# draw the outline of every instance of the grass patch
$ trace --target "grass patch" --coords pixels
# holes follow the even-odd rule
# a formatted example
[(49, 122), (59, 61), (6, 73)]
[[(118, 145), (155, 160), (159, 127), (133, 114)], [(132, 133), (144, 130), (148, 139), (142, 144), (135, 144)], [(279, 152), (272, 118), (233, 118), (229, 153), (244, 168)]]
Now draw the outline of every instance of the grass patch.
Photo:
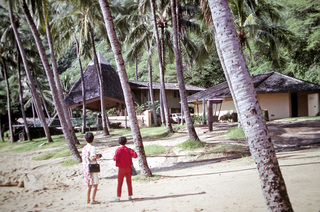
[(239, 154), (248, 153), (248, 148), (245, 147), (241, 145), (237, 144), (232, 144), (223, 143), (219, 144), (214, 147), (213, 146), (212, 152), (215, 153), (232, 154)]
[(229, 128), (227, 134), (226, 133), (227, 138), (232, 139), (244, 139), (246, 138), (244, 133), (242, 129), (243, 128), (235, 127), (233, 128)]
[(144, 149), (147, 156), (154, 156), (161, 155), (167, 152), (166, 148), (165, 147), (160, 145), (152, 144), (153, 145), (148, 145), (144, 146)]
[(140, 175), (133, 176), (132, 179), (134, 181), (145, 182), (156, 181), (164, 177), (160, 175), (154, 175), (151, 177), (147, 177), (143, 175), (139, 174)]
[(183, 150), (191, 150), (203, 148), (206, 145), (203, 142), (190, 139), (188, 139), (188, 140), (178, 145), (178, 149), (179, 148)]
[(67, 167), (68, 167), (79, 164), (80, 163), (76, 161), (71, 158), (68, 159), (61, 164), (62, 166)]
[(34, 160), (45, 160), (58, 158), (70, 156), (70, 152), (68, 148), (62, 148), (64, 149), (60, 149), (53, 151), (44, 153), (39, 155), (32, 158)]

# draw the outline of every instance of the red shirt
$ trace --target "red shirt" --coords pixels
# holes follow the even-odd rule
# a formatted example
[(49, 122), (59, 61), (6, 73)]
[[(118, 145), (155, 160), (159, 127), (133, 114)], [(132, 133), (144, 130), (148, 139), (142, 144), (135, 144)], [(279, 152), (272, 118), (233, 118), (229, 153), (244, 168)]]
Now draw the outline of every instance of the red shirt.
[(120, 146), (116, 151), (113, 160), (116, 161), (116, 166), (120, 168), (127, 168), (131, 167), (132, 163), (132, 157), (135, 158), (137, 158), (137, 155), (135, 151), (131, 149), (126, 147), (127, 146)]

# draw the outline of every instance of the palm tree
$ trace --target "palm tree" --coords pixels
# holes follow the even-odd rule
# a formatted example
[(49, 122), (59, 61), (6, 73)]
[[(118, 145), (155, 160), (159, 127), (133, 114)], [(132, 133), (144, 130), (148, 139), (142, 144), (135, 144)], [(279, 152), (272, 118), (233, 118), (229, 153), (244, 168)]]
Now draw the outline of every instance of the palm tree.
[[(150, 44), (150, 40), (152, 40), (152, 31), (150, 31), (150, 26), (148, 26), (148, 15), (144, 15), (135, 11), (142, 11), (138, 9), (138, 4), (134, 2), (130, 2), (124, 6), (127, 10), (129, 14), (122, 14), (118, 16), (120, 20), (116, 18), (115, 22), (119, 25), (125, 25), (125, 27), (121, 27), (121, 31), (128, 29), (128, 32), (124, 42), (128, 45), (131, 44), (130, 48), (129, 48), (127, 56), (127, 60), (130, 61), (134, 60), (137, 67), (137, 58), (143, 53), (147, 50), (148, 57), (147, 62), (148, 67), (149, 83), (149, 93), (153, 116), (154, 124), (156, 126), (158, 126), (157, 120), (156, 107), (154, 99), (153, 89), (152, 68), (152, 49)], [(129, 27), (133, 25), (135, 27)], [(125, 24), (122, 23), (125, 22)]]
[[(61, 83), (59, 82), (61, 81), (55, 82), (56, 78), (50, 67), (40, 35), (31, 16), (30, 12), (25, 0), (22, 0), (22, 9), (32, 32), (32, 34), (36, 43), (38, 51), (43, 65), (48, 78), (50, 89), (51, 90), (55, 106), (57, 110), (64, 135), (66, 139), (69, 149), (74, 160), (81, 161), (81, 158), (75, 144), (79, 142), (76, 137), (72, 128), (70, 128), (67, 120), (65, 119), (70, 119), (67, 111), (65, 114), (66, 108), (65, 103), (63, 97), (61, 89), (61, 84), (59, 89), (57, 89), (56, 85)], [(46, 19), (47, 24), (46, 26), (46, 30), (48, 41), (50, 48), (52, 63), (54, 63), (53, 57), (55, 57), (54, 55), (50, 32), (49, 33), (50, 29), (48, 24), (48, 20)], [(39, 5), (38, 11), (46, 10), (46, 4)], [(39, 15), (40, 19), (43, 16)], [(40, 7), (43, 6), (43, 8)]]
[(187, 125), (188, 132), (189, 134), (189, 138), (195, 140), (200, 140), (196, 132), (194, 127), (190, 116), (190, 112), (188, 106), (186, 92), (184, 79), (183, 68), (181, 52), (179, 34), (178, 35), (179, 23), (178, 25), (179, 15), (178, 11), (179, 5), (179, 0), (171, 0), (172, 23), (173, 33), (174, 53), (175, 51), (176, 66), (177, 76), (179, 88), (180, 97), (183, 110), (183, 111)]
[(25, 112), (24, 108), (23, 95), (21, 81), (21, 71), (20, 67), (21, 59), (19, 50), (17, 47), (17, 58), (18, 74), (18, 78), (19, 96), (19, 100), (21, 109), (22, 117), (24, 121), (24, 126), (27, 137), (27, 138), (30, 142), (32, 140), (30, 134), (29, 128), (27, 124), (27, 121)]
[(14, 142), (13, 131), (12, 125), (11, 110), (11, 105), (10, 92), (10, 88), (7, 73), (7, 67), (5, 59), (1, 56), (2, 74), (5, 80), (6, 84), (7, 102), (8, 120), (9, 129), (10, 137), (10, 143), (12, 143)]
[(148, 177), (152, 176), (151, 170), (149, 169), (144, 148), (140, 131), (133, 101), (131, 91), (126, 72), (120, 46), (119, 45), (114, 28), (113, 21), (110, 10), (108, 2), (105, 0), (98, 0), (102, 11), (105, 24), (109, 40), (116, 59), (117, 67), (124, 96), (127, 110), (129, 115), (130, 125), (134, 141), (135, 147), (137, 149), (137, 153), (139, 157), (139, 164), (143, 174)]
[(252, 57), (252, 42), (260, 54), (262, 53), (268, 60), (272, 61), (274, 67), (279, 67), (281, 58), (281, 46), (290, 49), (289, 37), (293, 34), (280, 25), (283, 22), (280, 11), (284, 8), (275, 2), (270, 2), (267, 0), (251, 1), (253, 0), (232, 0), (230, 3), (230, 7), (234, 18), (238, 36), (242, 47), (247, 50), (250, 56)]
[[(68, 0), (73, 6), (73, 8), (63, 21), (66, 20), (69, 22), (73, 22), (74, 25), (76, 25), (76, 29), (80, 31), (80, 45), (82, 45), (82, 37), (90, 41), (92, 52), (94, 64), (95, 65), (99, 83), (100, 99), (102, 118), (102, 123), (104, 135), (109, 135), (107, 124), (107, 116), (105, 108), (104, 96), (103, 91), (103, 82), (102, 73), (100, 68), (98, 62), (94, 38), (94, 24), (96, 23), (100, 24), (102, 20), (100, 12), (98, 8), (98, 5), (96, 1), (78, 1)], [(74, 26), (68, 29), (69, 32), (74, 31)], [(80, 47), (79, 53), (83, 49)], [(87, 35), (89, 35), (89, 39), (87, 39)]]
[(52, 142), (52, 138), (43, 113), (40, 102), (39, 97), (37, 94), (35, 86), (33, 82), (31, 74), (26, 56), (20, 37), (19, 33), (16, 27), (16, 23), (14, 17), (12, 9), (12, 2), (8, 1), (9, 8), (10, 20), (11, 26), (14, 32), (15, 39), (19, 49), (22, 59), (24, 66), (25, 71), (29, 81), (29, 84), (32, 95), (33, 101), (34, 99), (34, 104), (38, 113), (38, 117), (39, 117), (42, 123), (44, 131), (46, 135), (48, 142)]
[(153, 16), (154, 33), (156, 37), (156, 41), (158, 50), (159, 68), (160, 74), (160, 87), (161, 85), (160, 92), (160, 99), (162, 102), (166, 124), (167, 132), (169, 133), (173, 132), (172, 126), (170, 122), (169, 116), (169, 112), (168, 110), (166, 96), (165, 91), (164, 72), (164, 65), (163, 58), (164, 58), (163, 54), (164, 54), (161, 47), (159, 38), (158, 31), (156, 16), (155, 12), (154, 1), (152, 0), (150, 0), (150, 3)]
[(225, 74), (229, 76), (230, 82), (229, 86), (234, 91), (237, 107), (240, 111), (243, 129), (248, 141), (251, 153), (257, 166), (263, 193), (268, 211), (293, 211), (287, 192), (284, 180), (282, 176), (281, 172), (272, 142), (267, 130), (266, 123), (260, 108), (249, 71), (242, 51), (240, 41), (238, 37), (231, 12), (227, 1), (223, 0), (209, 0), (209, 5), (211, 10), (213, 23), (217, 33), (216, 39), (219, 44), (226, 68)]

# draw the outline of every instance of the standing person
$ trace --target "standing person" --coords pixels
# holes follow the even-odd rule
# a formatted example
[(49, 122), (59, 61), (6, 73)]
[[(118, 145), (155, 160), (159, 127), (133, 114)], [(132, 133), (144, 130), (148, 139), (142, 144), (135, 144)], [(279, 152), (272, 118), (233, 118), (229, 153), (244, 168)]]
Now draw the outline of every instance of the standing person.
[(87, 195), (87, 202), (89, 205), (90, 201), (90, 196), (92, 187), (93, 187), (93, 191), (91, 204), (95, 204), (99, 203), (95, 200), (95, 198), (97, 191), (99, 180), (99, 178), (98, 173), (89, 173), (88, 170), (88, 165), (91, 164), (95, 164), (97, 163), (97, 159), (101, 158), (101, 155), (97, 154), (96, 153), (96, 147), (92, 145), (93, 139), (94, 139), (94, 135), (92, 133), (88, 132), (85, 136), (86, 142), (87, 140), (87, 145), (83, 147), (82, 152), (82, 159), (84, 176), (85, 182), (88, 186)]
[(118, 141), (121, 146), (116, 150), (113, 160), (116, 161), (116, 166), (119, 168), (118, 173), (117, 199), (116, 197), (115, 202), (119, 202), (121, 197), (122, 187), (124, 177), (126, 177), (126, 181), (128, 189), (128, 200), (132, 200), (132, 196), (133, 194), (132, 189), (132, 185), (131, 176), (132, 176), (131, 172), (132, 158), (137, 158), (137, 155), (135, 151), (131, 149), (126, 147), (125, 145), (127, 141), (126, 137), (119, 137)]

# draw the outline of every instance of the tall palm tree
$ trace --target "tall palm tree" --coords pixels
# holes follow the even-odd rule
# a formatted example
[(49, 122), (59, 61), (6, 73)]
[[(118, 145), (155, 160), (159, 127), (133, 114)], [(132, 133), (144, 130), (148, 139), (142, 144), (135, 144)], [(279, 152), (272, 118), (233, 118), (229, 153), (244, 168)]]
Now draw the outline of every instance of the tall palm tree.
[[(148, 57), (147, 61), (149, 80), (149, 93), (152, 109), (153, 118), (155, 126), (158, 126), (157, 120), (156, 107), (154, 97), (153, 89), (152, 66), (152, 50), (150, 43), (152, 40), (152, 32), (148, 23), (148, 16), (141, 13), (138, 7), (139, 5), (135, 2), (128, 2), (129, 6), (126, 5), (124, 6), (127, 10), (129, 14), (125, 14), (117, 17), (122, 20), (118, 20), (116, 18), (115, 22), (119, 25), (127, 25), (125, 27), (121, 27), (121, 31), (123, 28), (127, 29), (128, 32), (124, 42), (128, 45), (131, 45), (128, 51), (127, 60), (131, 61), (133, 60), (137, 63), (137, 58), (147, 50)], [(133, 25), (135, 27), (130, 27)], [(125, 22), (126, 24), (121, 23)], [(136, 12), (139, 11), (139, 13)]]
[[(94, 24), (98, 23), (98, 25), (102, 23), (101, 13), (98, 7), (98, 3), (95, 1), (81, 1), (67, 0), (73, 5), (73, 9), (70, 12), (66, 17), (70, 22), (74, 22), (78, 31), (79, 29), (80, 37), (79, 42), (81, 46), (82, 44), (83, 40), (82, 39), (90, 41), (93, 58), (94, 64), (97, 74), (99, 83), (100, 99), (100, 105), (102, 117), (102, 123), (104, 135), (109, 135), (107, 123), (107, 114), (105, 108), (104, 96), (103, 91), (103, 81), (102, 72), (98, 63), (98, 61), (95, 44), (94, 35)], [(70, 31), (75, 28), (75, 27), (72, 27), (68, 30)], [(71, 19), (70, 16), (74, 16)], [(80, 45), (80, 49), (82, 48)], [(88, 37), (89, 34), (89, 39)]]
[(10, 143), (12, 143), (14, 142), (13, 131), (12, 125), (11, 110), (11, 105), (10, 92), (9, 79), (8, 81), (7, 68), (6, 61), (1, 55), (1, 62), (2, 70), (2, 74), (5, 80), (6, 84), (7, 102), (8, 120), (8, 124), (10, 136)]
[(29, 67), (24, 48), (23, 47), (20, 37), (19, 33), (16, 27), (16, 24), (12, 9), (12, 4), (14, 4), (10, 1), (8, 1), (9, 12), (10, 16), (10, 20), (11, 26), (14, 32), (15, 39), (19, 49), (22, 59), (24, 66), (25, 71), (29, 81), (29, 84), (32, 95), (33, 101), (34, 99), (34, 104), (36, 108), (38, 113), (38, 117), (39, 117), (42, 123), (43, 128), (48, 141), (48, 142), (52, 142), (52, 138), (43, 113), (40, 102), (39, 97), (37, 94), (36, 90)]
[(287, 192), (284, 180), (276, 157), (275, 150), (267, 129), (265, 120), (262, 114), (261, 110), (252, 81), (241, 47), (240, 41), (238, 37), (230, 9), (226, 0), (209, 0), (209, 5), (211, 10), (213, 23), (217, 33), (216, 39), (221, 48), (221, 56), (224, 60), (226, 68), (226, 74), (230, 80), (229, 86), (233, 89), (240, 113), (242, 122), (242, 126), (248, 141), (251, 153), (257, 166), (263, 193), (268, 211), (293, 211)]
[(133, 101), (131, 91), (130, 85), (129, 85), (125, 67), (120, 46), (119, 45), (114, 28), (113, 21), (110, 10), (108, 2), (105, 0), (98, 0), (102, 11), (105, 24), (108, 36), (112, 49), (114, 53), (121, 84), (124, 95), (126, 106), (128, 113), (130, 122), (130, 126), (132, 133), (134, 141), (135, 147), (137, 149), (137, 153), (139, 157), (139, 164), (143, 174), (148, 177), (152, 176), (151, 170), (149, 169), (144, 148), (140, 131)]
[(25, 112), (24, 108), (23, 95), (21, 81), (21, 70), (20, 66), (21, 60), (19, 49), (17, 49), (17, 58), (18, 74), (18, 78), (19, 96), (19, 100), (21, 109), (22, 117), (24, 121), (24, 125), (26, 136), (27, 134), (27, 138), (30, 142), (32, 140), (31, 138), (30, 131), (28, 126)]
[[(22, 9), (28, 23), (32, 32), (32, 34), (36, 43), (42, 63), (48, 78), (50, 89), (52, 93), (55, 106), (57, 110), (64, 135), (66, 139), (72, 158), (77, 161), (81, 161), (80, 155), (75, 145), (75, 144), (79, 142), (76, 137), (72, 128), (70, 128), (67, 120), (65, 119), (70, 119), (68, 113), (65, 113), (66, 108), (64, 100), (62, 97), (63, 95), (61, 94), (62, 90), (57, 88), (56, 85), (61, 83), (58, 81), (57, 83), (54, 74), (50, 67), (41, 38), (33, 19), (32, 18), (27, 4), (25, 0), (22, 0)], [(49, 32), (50, 30), (47, 23), (46, 30), (47, 36), (49, 40), (51, 55), (51, 57), (54, 57), (53, 50), (51, 43), (50, 37), (51, 37)], [(46, 8), (41, 8), (41, 6), (46, 7), (47, 4), (39, 5), (38, 11), (46, 10)], [(41, 18), (41, 15), (38, 16)], [(54, 63), (54, 60), (51, 61)], [(47, 18), (46, 22), (48, 22)], [(61, 84), (60, 87), (61, 88)]]
[(178, 30), (179, 28), (178, 19), (179, 21), (179, 0), (171, 0), (172, 23), (173, 33), (174, 53), (175, 51), (176, 66), (177, 76), (179, 89), (180, 97), (181, 102), (183, 111), (187, 125), (188, 132), (189, 134), (189, 138), (195, 140), (200, 140), (196, 132), (191, 119), (190, 112), (188, 106), (186, 92), (185, 84), (184, 79), (183, 68), (181, 52), (179, 34)]
[(154, 33), (156, 37), (156, 41), (158, 50), (159, 68), (160, 74), (160, 99), (162, 102), (163, 107), (164, 111), (164, 115), (166, 123), (167, 132), (169, 133), (173, 132), (172, 126), (170, 122), (169, 113), (169, 111), (167, 105), (167, 101), (165, 91), (164, 72), (163, 52), (161, 47), (159, 38), (158, 29), (155, 11), (154, 2), (153, 0), (150, 0), (151, 9), (153, 16)]

